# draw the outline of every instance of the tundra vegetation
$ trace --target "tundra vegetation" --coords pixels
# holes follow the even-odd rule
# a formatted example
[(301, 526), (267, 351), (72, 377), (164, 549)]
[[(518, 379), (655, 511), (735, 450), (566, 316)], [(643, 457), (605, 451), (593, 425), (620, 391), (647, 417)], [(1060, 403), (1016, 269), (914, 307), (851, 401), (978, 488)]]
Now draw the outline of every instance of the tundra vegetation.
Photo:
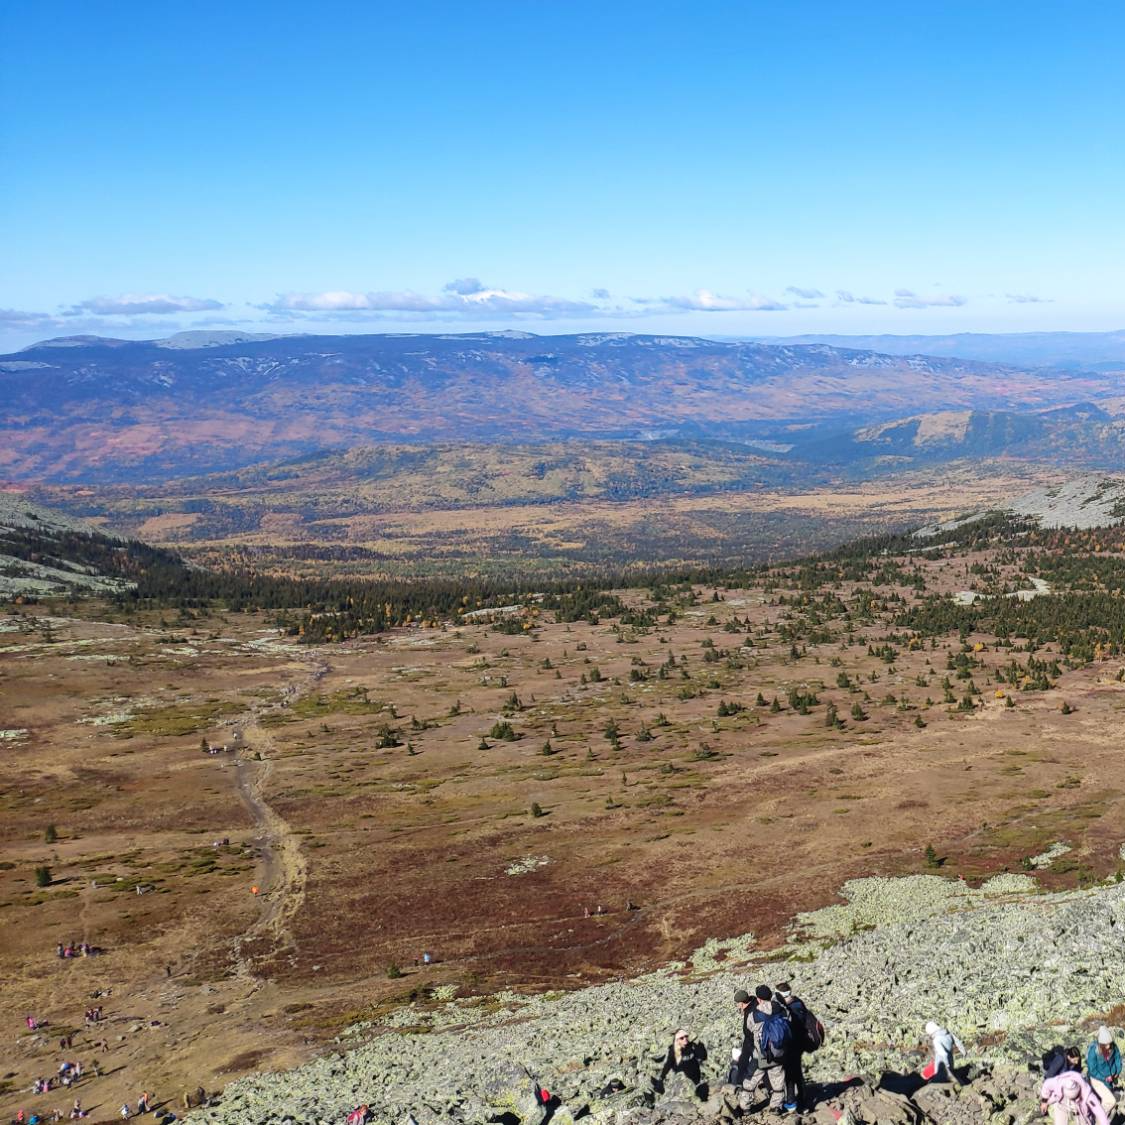
[[(344, 1027), (444, 991), (473, 1001), (505, 988), (541, 991), (638, 973), (686, 956), (710, 939), (753, 933), (761, 950), (784, 943), (795, 914), (829, 904), (848, 878), (925, 873), (974, 885), (998, 873), (1034, 869), (1046, 889), (1082, 888), (1117, 874), (1125, 792), (1117, 783), (1116, 731), (1125, 701), (1125, 532), (1119, 529), (1045, 530), (1028, 521), (992, 516), (926, 538), (890, 533), (790, 563), (504, 583), (497, 578), (405, 583), (188, 571), (169, 554), (131, 565), (133, 587), (96, 600), (17, 600), (0, 619), (0, 679), (6, 727), (23, 734), (2, 741), (0, 907), (1, 1018), (73, 1023), (75, 998), (113, 987), (110, 1061), (154, 1086), (218, 1086), (240, 1073), (298, 1063)], [(9, 1063), (15, 1090), (43, 1071), (47, 1048), (28, 1039)], [(65, 965), (53, 957), (56, 941), (88, 940), (105, 953)], [(774, 857), (746, 877), (747, 847)]]

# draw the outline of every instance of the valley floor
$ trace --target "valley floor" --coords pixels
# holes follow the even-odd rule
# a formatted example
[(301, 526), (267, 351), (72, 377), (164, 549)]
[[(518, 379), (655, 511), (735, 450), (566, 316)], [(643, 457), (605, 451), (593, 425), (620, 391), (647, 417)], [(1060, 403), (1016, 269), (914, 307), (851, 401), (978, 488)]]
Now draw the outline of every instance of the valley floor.
[[(26, 1092), (68, 1056), (103, 1071), (74, 1091), (104, 1119), (146, 1087), (163, 1099), (308, 1060), (343, 1029), (416, 1003), (557, 990), (630, 978), (689, 955), (708, 941), (752, 933), (760, 951), (785, 945), (795, 915), (830, 903), (849, 878), (926, 873), (980, 882), (999, 872), (1032, 870), (1055, 841), (1070, 847), (1038, 874), (1047, 890), (1090, 884), (1117, 871), (1125, 793), (1119, 783), (1120, 661), (1103, 650), (1090, 662), (1061, 663), (1041, 684), (1011, 666), (1028, 658), (984, 634), (907, 641), (891, 618), (913, 599), (916, 568), (932, 593), (996, 584), (1013, 566), (988, 550), (972, 558), (875, 560), (861, 574), (803, 592), (800, 568), (779, 571), (753, 587), (619, 591), (628, 612), (572, 615), (530, 603), (513, 618), (396, 631), (325, 647), (285, 641), (262, 615), (117, 617), (77, 607), (16, 607), (0, 621), (2, 847), (0, 870), (0, 1022), (15, 1043), (0, 1092), (0, 1114), (49, 1109), (69, 1099)], [(925, 1008), (921, 991), (873, 1041), (899, 1042)], [(726, 1019), (724, 985), (685, 1015), (698, 1023)], [(90, 942), (97, 956), (58, 959), (56, 943)], [(646, 1037), (675, 1017), (670, 1007), (637, 1030)], [(845, 935), (882, 919), (860, 913), (848, 919)], [(832, 599), (859, 608), (843, 628)], [(83, 1010), (103, 1006), (105, 1021), (86, 1027)], [(50, 1021), (43, 1033), (26, 1033), (27, 1014)], [(1045, 665), (1062, 658), (1050, 643), (1036, 650)], [(804, 977), (829, 1003), (827, 979)], [(927, 942), (928, 922), (907, 943)]]

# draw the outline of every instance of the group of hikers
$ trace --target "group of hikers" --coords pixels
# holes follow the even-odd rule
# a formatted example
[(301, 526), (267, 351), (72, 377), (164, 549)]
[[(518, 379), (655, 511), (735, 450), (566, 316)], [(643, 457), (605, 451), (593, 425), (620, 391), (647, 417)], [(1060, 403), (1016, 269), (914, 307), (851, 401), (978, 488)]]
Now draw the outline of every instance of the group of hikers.
[(1077, 1047), (1054, 1046), (1043, 1058), (1044, 1080), (1040, 1095), (1042, 1112), (1052, 1111), (1054, 1125), (1067, 1125), (1072, 1121), (1084, 1125), (1109, 1125), (1114, 1119), (1122, 1070), (1122, 1055), (1108, 1027), (1101, 1026), (1093, 1042), (1087, 1047), (1085, 1059), (1086, 1073), (1082, 1073), (1082, 1057)]
[[(727, 1082), (743, 1090), (744, 1110), (750, 1109), (757, 1091), (766, 1093), (768, 1110), (775, 1113), (794, 1113), (809, 1107), (804, 1074), (804, 1055), (816, 1051), (824, 1042), (825, 1028), (801, 999), (793, 993), (790, 983), (785, 980), (773, 988), (764, 984), (758, 986), (753, 995), (741, 989), (735, 993), (734, 1000), (740, 1014), (741, 1045), (732, 1050)], [(662, 1093), (670, 1074), (681, 1074), (690, 1082), (699, 1098), (706, 1099), (710, 1090), (703, 1077), (702, 1065), (708, 1057), (705, 1045), (692, 1039), (685, 1028), (676, 1031), (659, 1073), (653, 1080), (654, 1089)]]
[(57, 943), (56, 956), (60, 959), (68, 959), (76, 957), (86, 957), (94, 955), (99, 951), (85, 941), (79, 942), (70, 941), (65, 943)]
[(783, 981), (773, 988), (765, 984), (759, 985), (752, 996), (744, 990), (737, 990), (734, 999), (740, 1014), (742, 1045), (732, 1051), (732, 1065), (728, 1078), (751, 1097), (760, 1090), (768, 1095), (767, 1106), (770, 1111), (792, 1113), (808, 1108), (804, 1072), (804, 1055), (816, 1051), (824, 1043), (824, 1027), (801, 999), (794, 995), (788, 981)]
[[(811, 1110), (814, 1106), (804, 1076), (805, 1056), (818, 1050), (825, 1042), (826, 1030), (802, 999), (794, 994), (789, 981), (773, 986), (761, 984), (751, 994), (741, 988), (733, 996), (739, 1012), (741, 1044), (733, 1049), (726, 1081), (740, 1090), (740, 1105), (744, 1113), (760, 1107), (777, 1116)], [(1082, 1057), (1077, 1047), (1054, 1047), (1042, 1058), (1043, 1081), (1040, 1093), (1040, 1112), (1052, 1116), (1052, 1125), (1113, 1125), (1122, 1073), (1122, 1055), (1109, 1028), (1102, 1026)], [(710, 1091), (702, 1070), (708, 1055), (704, 1045), (692, 1039), (687, 1029), (677, 1029), (652, 1086), (662, 1093), (670, 1075), (681, 1074), (691, 1083), (698, 1098), (706, 1100)], [(924, 1028), (932, 1055), (917, 1081), (962, 1084), (954, 1065), (954, 1054), (966, 1055), (965, 1046), (954, 1033), (932, 1020)], [(766, 1099), (755, 1108), (758, 1093)]]

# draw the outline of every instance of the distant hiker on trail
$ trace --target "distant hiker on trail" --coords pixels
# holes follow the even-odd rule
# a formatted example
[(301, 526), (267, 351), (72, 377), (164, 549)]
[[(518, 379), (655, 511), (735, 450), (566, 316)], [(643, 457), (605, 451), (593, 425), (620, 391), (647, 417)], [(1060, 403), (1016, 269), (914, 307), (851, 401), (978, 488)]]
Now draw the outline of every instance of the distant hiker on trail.
[(683, 1074), (691, 1083), (695, 1089), (696, 1096), (705, 1101), (708, 1092), (703, 1082), (701, 1066), (707, 1058), (707, 1052), (704, 1044), (691, 1041), (688, 1031), (681, 1028), (676, 1031), (672, 1043), (669, 1047), (659, 1075), (654, 1081), (654, 1085), (658, 1091), (663, 1091), (665, 1078), (671, 1073)]
[(1097, 1096), (1106, 1114), (1112, 1117), (1116, 1106), (1115, 1089), (1119, 1082), (1122, 1070), (1122, 1057), (1109, 1028), (1103, 1025), (1099, 1028), (1095, 1042), (1089, 1045), (1086, 1055), (1086, 1065), (1088, 1081)]
[(793, 994), (788, 980), (778, 983), (775, 1000), (788, 1012), (792, 1034), (792, 1047), (784, 1062), (786, 1089), (786, 1103), (796, 1105), (799, 1112), (808, 1108), (803, 1067), (803, 1054), (815, 1052), (822, 1046), (824, 1038), (824, 1028), (801, 999)]
[(1040, 1094), (1040, 1110), (1045, 1114), (1050, 1107), (1053, 1117), (1053, 1125), (1068, 1125), (1072, 1122), (1082, 1125), (1109, 1125), (1110, 1120), (1097, 1095), (1083, 1076), (1071, 1071), (1066, 1071), (1044, 1081)]
[(795, 1104), (785, 1101), (786, 1084), (784, 1062), (792, 1047), (792, 1032), (787, 1011), (773, 1000), (773, 990), (767, 985), (762, 984), (755, 990), (756, 1004), (751, 1014), (751, 1021), (758, 1067), (750, 1079), (748, 1088), (751, 1093), (764, 1085), (769, 1094), (769, 1109), (775, 1113), (783, 1108), (787, 1112), (795, 1112)]
[(925, 1033), (931, 1039), (934, 1055), (931, 1065), (926, 1069), (932, 1071), (928, 1075), (923, 1070), (923, 1076), (932, 1081), (943, 1081), (942, 1073), (957, 1086), (963, 1084), (951, 1065), (954, 1049), (964, 1056), (967, 1052), (962, 1042), (952, 1033), (932, 1020), (925, 1025)]

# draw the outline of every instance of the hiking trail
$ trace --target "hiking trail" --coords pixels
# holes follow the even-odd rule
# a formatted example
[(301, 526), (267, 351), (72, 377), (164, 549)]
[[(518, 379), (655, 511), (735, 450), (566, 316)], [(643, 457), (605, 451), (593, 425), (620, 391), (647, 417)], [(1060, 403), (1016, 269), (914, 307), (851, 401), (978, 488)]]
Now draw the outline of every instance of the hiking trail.
[[(286, 685), (278, 702), (254, 707), (235, 724), (233, 740), (237, 756), (235, 765), (238, 791), (255, 824), (255, 839), (259, 848), (260, 870), (258, 876), (260, 911), (257, 920), (235, 940), (235, 955), (240, 972), (255, 976), (251, 959), (260, 961), (295, 948), (290, 924), (304, 902), (307, 877), (307, 861), (302, 852), (300, 839), (286, 820), (270, 806), (266, 798), (276, 748), (272, 735), (259, 722), (264, 715), (288, 706), (289, 702), (310, 690), (327, 674), (330, 665), (311, 654), (303, 658), (306, 668), (305, 674)], [(247, 954), (247, 946), (264, 940), (268, 943), (265, 951)]]

